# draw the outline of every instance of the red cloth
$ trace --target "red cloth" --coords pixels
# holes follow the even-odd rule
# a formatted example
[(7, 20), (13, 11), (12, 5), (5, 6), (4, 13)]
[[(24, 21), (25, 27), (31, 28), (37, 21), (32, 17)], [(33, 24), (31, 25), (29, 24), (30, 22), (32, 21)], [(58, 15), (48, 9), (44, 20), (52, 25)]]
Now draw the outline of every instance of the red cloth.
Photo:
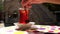
[(20, 16), (19, 23), (24, 24), (26, 24), (26, 22), (24, 21), (28, 20), (28, 11), (26, 10), (19, 10)]

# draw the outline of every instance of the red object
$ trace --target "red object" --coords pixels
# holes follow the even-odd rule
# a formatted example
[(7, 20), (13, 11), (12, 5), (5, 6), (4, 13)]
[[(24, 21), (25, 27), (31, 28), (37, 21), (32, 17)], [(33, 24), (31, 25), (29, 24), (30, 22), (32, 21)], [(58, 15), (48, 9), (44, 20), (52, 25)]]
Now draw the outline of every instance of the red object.
[(28, 17), (29, 13), (29, 10), (28, 10), (31, 6), (32, 5), (28, 4), (24, 6), (23, 4), (27, 2), (29, 0), (22, 0), (21, 4), (22, 4), (23, 10), (21, 9), (20, 11), (19, 9), (20, 16), (19, 23), (24, 24), (26, 24), (26, 20), (29, 20), (29, 15)]
[(57, 29), (60, 30), (60, 28)]
[(60, 34), (59, 32), (58, 34)]
[(19, 10), (20, 16), (19, 23), (24, 24), (26, 24), (26, 20), (29, 20), (28, 16), (29, 12), (30, 11), (23, 9), (25, 10)]
[(55, 31), (49, 31), (51, 33)]

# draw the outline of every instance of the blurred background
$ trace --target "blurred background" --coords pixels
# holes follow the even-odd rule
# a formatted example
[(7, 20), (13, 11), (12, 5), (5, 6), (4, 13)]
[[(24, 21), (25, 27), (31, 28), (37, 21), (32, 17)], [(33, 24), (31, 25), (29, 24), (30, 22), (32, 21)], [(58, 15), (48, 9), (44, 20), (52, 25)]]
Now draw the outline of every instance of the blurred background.
[[(42, 3), (44, 4), (33, 4), (31, 9), (30, 10), (30, 14), (29, 15), (30, 21), (36, 22), (36, 24), (45, 25), (60, 25), (60, 5), (56, 4), (46, 3)], [(20, 16), (19, 15), (18, 8), (21, 8), (22, 7), (20, 3), (21, 0), (0, 0), (0, 23), (2, 23), (2, 22), (6, 25), (4, 26), (9, 26), (14, 25), (12, 24), (18, 22)]]

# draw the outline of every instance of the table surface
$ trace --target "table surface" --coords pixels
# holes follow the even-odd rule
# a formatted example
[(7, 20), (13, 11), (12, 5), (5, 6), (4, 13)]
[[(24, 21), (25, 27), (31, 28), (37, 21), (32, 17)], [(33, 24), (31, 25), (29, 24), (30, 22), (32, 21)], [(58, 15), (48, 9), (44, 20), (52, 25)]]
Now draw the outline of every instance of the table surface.
[[(60, 33), (60, 26), (54, 26), (42, 25), (35, 25), (34, 26), (39, 28), (36, 30), (43, 32), (47, 32), (56, 33)], [(28, 32), (24, 31), (18, 31), (14, 30), (16, 29), (16, 26), (9, 26), (11, 27), (6, 27), (0, 28), (0, 34), (9, 34), (7, 33), (14, 34), (28, 34)]]

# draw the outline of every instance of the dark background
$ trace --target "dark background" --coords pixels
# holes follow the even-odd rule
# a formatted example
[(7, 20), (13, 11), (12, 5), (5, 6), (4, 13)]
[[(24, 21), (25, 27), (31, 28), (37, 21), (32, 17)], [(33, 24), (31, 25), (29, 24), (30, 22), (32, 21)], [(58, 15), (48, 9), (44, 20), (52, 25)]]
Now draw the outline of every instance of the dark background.
[(45, 4), (33, 4), (31, 9), (30, 12), (29, 18), (30, 16), (30, 21), (36, 22), (36, 24), (45, 25), (59, 25), (60, 23), (59, 24), (60, 20), (60, 5), (48, 3), (43, 3)]

